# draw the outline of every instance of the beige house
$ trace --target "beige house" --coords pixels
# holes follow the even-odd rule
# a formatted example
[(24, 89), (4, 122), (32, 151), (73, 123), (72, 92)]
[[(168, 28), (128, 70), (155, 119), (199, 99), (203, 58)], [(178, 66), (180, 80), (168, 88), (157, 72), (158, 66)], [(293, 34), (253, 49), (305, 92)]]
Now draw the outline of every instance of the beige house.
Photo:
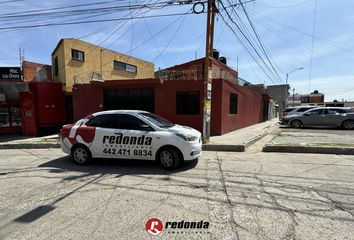
[(72, 38), (65, 39), (61, 39), (52, 53), (52, 73), (53, 81), (63, 83), (63, 90), (68, 93), (72, 93), (72, 86), (76, 83), (88, 83), (92, 81), (124, 80), (127, 79), (143, 79), (154, 78), (154, 64), (140, 59), (97, 46), (81, 40)]

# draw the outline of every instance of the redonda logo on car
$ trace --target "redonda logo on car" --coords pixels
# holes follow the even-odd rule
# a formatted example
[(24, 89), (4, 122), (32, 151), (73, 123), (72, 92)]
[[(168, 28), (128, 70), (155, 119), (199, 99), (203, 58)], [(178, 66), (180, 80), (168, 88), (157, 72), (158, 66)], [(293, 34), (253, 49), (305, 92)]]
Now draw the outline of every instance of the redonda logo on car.
[(115, 135), (107, 136), (108, 135), (103, 136), (103, 144), (107, 143), (111, 144), (115, 144), (134, 145), (148, 145), (148, 146), (152, 144), (152, 138), (150, 137), (145, 137), (145, 135), (139, 136), (125, 136), (121, 133), (115, 133)]
[(209, 229), (210, 222), (206, 221), (186, 221), (182, 220), (178, 222), (176, 221), (167, 221), (163, 227), (163, 225), (162, 221), (157, 218), (153, 218), (148, 220), (145, 226), (146, 231), (151, 235), (157, 235), (161, 233), (164, 227), (167, 231), (168, 230), (205, 230)]

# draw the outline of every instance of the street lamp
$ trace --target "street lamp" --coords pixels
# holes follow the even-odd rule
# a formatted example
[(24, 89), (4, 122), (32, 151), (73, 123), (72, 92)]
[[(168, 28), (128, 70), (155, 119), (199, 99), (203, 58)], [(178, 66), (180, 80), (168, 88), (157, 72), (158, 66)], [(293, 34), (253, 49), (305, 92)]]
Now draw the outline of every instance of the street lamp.
[(287, 73), (286, 74), (286, 86), (288, 83), (288, 78), (289, 74), (290, 74), (298, 70), (301, 70), (305, 68), (301, 67), (299, 68), (297, 68)]
[[(287, 73), (286, 74), (286, 82), (285, 86), (289, 85), (288, 84), (288, 80), (289, 74), (290, 74), (298, 70), (301, 70), (305, 68), (301, 67), (299, 68), (297, 68)], [(284, 108), (286, 104), (284, 100), (283, 106)], [(287, 93), (288, 96), (288, 87), (286, 91)], [(293, 106), (294, 104), (294, 98), (293, 100)]]

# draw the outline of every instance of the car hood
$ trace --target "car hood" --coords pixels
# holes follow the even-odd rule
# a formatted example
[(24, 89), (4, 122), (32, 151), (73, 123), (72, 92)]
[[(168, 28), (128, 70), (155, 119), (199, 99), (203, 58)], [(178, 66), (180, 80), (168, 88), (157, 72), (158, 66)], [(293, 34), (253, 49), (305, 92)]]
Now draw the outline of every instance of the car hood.
[(199, 137), (201, 136), (201, 133), (198, 131), (190, 127), (176, 124), (172, 127), (167, 129), (169, 130), (168, 131), (176, 133), (181, 133), (187, 135), (191, 135)]

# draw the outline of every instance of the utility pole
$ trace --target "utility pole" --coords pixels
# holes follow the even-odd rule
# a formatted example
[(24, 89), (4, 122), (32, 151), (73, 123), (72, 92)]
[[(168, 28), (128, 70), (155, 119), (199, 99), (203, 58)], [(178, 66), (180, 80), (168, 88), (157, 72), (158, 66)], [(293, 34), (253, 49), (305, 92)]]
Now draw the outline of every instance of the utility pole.
[(205, 56), (204, 75), (205, 73), (203, 87), (204, 91), (203, 112), (203, 142), (207, 142), (210, 136), (211, 102), (212, 80), (212, 60), (213, 48), (214, 26), (214, 22), (215, 18), (216, 10), (215, 0), (208, 0), (207, 22), (206, 37), (206, 51)]
[(102, 58), (103, 50), (104, 49), (100, 48), (100, 80), (103, 80), (103, 71)]
[(292, 106), (294, 107), (295, 97), (295, 88), (291, 89), (293, 90), (293, 102)]

